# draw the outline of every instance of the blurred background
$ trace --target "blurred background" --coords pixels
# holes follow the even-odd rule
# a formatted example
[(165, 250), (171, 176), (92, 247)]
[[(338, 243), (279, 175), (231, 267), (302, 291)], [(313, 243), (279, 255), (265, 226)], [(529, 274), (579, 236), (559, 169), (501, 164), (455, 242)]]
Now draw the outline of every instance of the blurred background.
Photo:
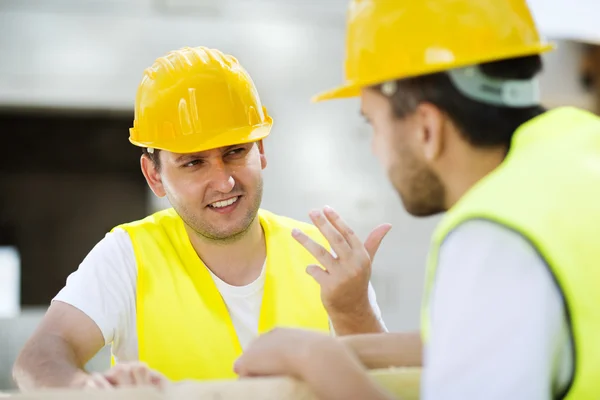
[[(267, 161), (263, 208), (308, 222), (309, 209), (329, 205), (337, 209), (363, 238), (381, 221), (394, 224), (376, 258), (372, 280), (389, 330), (417, 329), (425, 262), (430, 235), (439, 218), (414, 219), (406, 214), (370, 151), (370, 131), (359, 116), (359, 101), (352, 100), (310, 104), (309, 97), (343, 80), (344, 29), (347, 0), (0, 0), (0, 132), (4, 138), (0, 158), (0, 390), (13, 388), (10, 371), (16, 355), (41, 318), (51, 300), (92, 247), (116, 224), (141, 218), (168, 205), (152, 196), (139, 169), (139, 149), (128, 143), (128, 129), (132, 124), (135, 93), (144, 69), (165, 52), (185, 46), (211, 46), (236, 56), (253, 77), (262, 99), (276, 123), (266, 143)], [(600, 107), (600, 29), (592, 19), (600, 13), (600, 3), (594, 0), (536, 0), (529, 3), (543, 33), (558, 44), (557, 50), (544, 56), (546, 64), (542, 79), (542, 95), (545, 106), (575, 105), (599, 113)], [(107, 348), (89, 363), (90, 370), (103, 370), (110, 364)]]

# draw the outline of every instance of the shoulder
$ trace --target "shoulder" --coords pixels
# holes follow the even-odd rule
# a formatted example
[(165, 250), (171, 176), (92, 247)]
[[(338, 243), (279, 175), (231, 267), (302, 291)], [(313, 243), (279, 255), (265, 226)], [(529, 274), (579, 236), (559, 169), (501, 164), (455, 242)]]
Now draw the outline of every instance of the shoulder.
[(473, 219), (462, 223), (455, 228), (447, 235), (440, 248), (440, 264), (444, 260), (456, 258), (465, 261), (484, 257), (488, 258), (496, 256), (501, 260), (509, 258), (525, 258), (530, 260), (543, 261), (533, 244), (517, 231), (503, 225), (487, 219)]
[(116, 227), (105, 235), (92, 249), (85, 258), (83, 262), (85, 264), (90, 261), (113, 259), (128, 260), (131, 258), (133, 261), (133, 251), (131, 239), (126, 231), (119, 227)]
[[(554, 279), (552, 272), (534, 246), (525, 238), (517, 232), (495, 222), (483, 220), (475, 220), (464, 223), (450, 233), (440, 249), (439, 263), (432, 294), (434, 315), (440, 316), (448, 313), (448, 307), (458, 307), (463, 310), (467, 308), (486, 310), (490, 316), (502, 314), (508, 307), (507, 299), (520, 303), (523, 308), (525, 303), (548, 304), (548, 299), (553, 299), (552, 304), (557, 303), (560, 311), (561, 292)], [(468, 305), (473, 298), (479, 298), (478, 302)]]
[[(460, 225), (448, 235), (440, 250), (439, 265), (432, 291), (430, 313), (432, 333), (426, 348), (424, 362), (430, 366), (424, 378), (424, 391), (430, 394), (425, 398), (436, 398), (444, 393), (443, 397), (450, 399), (467, 398), (477, 390), (482, 398), (491, 393), (491, 388), (470, 377), (493, 376), (506, 392), (505, 399), (518, 387), (524, 393), (538, 393), (527, 398), (544, 397), (536, 391), (551, 387), (546, 367), (562, 360), (555, 357), (568, 343), (568, 325), (560, 291), (543, 259), (532, 244), (518, 233), (502, 225), (486, 220), (471, 220)], [(461, 371), (457, 379), (456, 371)]]
[(52, 301), (60, 301), (71, 305), (83, 312), (95, 322), (102, 332), (106, 343), (111, 342), (122, 325), (122, 315), (129, 315), (135, 304), (135, 296), (137, 272), (135, 257), (131, 241), (128, 234), (121, 229), (114, 229), (103, 237), (86, 256), (77, 269), (68, 276), (66, 284)]
[(117, 228), (106, 234), (87, 254), (80, 264), (78, 269), (69, 276), (67, 284), (72, 281), (78, 285), (91, 280), (93, 281), (98, 280), (106, 283), (115, 282), (115, 284), (120, 284), (125, 281), (135, 280), (137, 272), (135, 255), (131, 239), (127, 232), (119, 228)]

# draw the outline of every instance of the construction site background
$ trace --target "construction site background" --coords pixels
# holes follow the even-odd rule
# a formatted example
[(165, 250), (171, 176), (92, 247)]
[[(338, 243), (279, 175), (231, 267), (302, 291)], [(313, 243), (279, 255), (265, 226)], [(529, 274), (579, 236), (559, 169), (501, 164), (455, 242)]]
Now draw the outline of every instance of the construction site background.
[[(418, 219), (408, 216), (374, 158), (368, 155), (370, 130), (360, 117), (357, 99), (314, 106), (308, 98), (341, 79), (346, 0), (8, 0), (0, 2), (0, 134), (4, 139), (0, 167), (0, 391), (14, 388), (10, 373), (16, 355), (40, 319), (50, 301), (92, 246), (114, 225), (136, 219), (168, 205), (152, 196), (139, 170), (139, 150), (127, 142), (136, 89), (145, 67), (164, 52), (186, 46), (209, 46), (235, 55), (254, 78), (262, 99), (275, 121), (272, 134), (265, 143), (269, 165), (265, 172), (263, 208), (308, 222), (308, 210), (330, 204), (363, 238), (377, 223), (390, 222), (394, 227), (384, 241), (376, 260), (372, 279), (387, 326), (392, 331), (418, 328), (425, 260), (431, 233), (439, 218)], [(591, 0), (567, 1), (538, 0), (529, 2), (544, 34), (557, 43), (557, 51), (544, 55), (545, 69), (541, 79), (542, 99), (545, 106), (572, 105), (600, 112), (600, 31), (590, 19), (600, 14), (600, 5)], [(90, 370), (104, 370), (109, 364), (109, 349), (104, 349), (89, 365)]]

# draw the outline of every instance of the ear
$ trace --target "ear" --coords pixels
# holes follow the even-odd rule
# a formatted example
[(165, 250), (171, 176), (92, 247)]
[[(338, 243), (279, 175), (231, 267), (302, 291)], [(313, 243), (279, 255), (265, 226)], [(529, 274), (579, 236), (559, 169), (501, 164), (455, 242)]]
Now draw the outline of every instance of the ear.
[(259, 151), (261, 163), (261, 168), (264, 169), (265, 169), (267, 165), (267, 161), (265, 153), (264, 148), (263, 140), (261, 140), (257, 142), (257, 144)]
[(421, 147), (424, 158), (429, 161), (433, 161), (440, 156), (444, 148), (445, 142), (444, 128), (445, 115), (439, 108), (432, 104), (428, 103), (422, 103), (417, 107), (416, 114), (421, 128), (420, 130), (417, 139)]
[(156, 168), (154, 163), (147, 155), (143, 154), (140, 160), (142, 172), (149, 186), (156, 196), (161, 198), (166, 195), (162, 181), (160, 173)]

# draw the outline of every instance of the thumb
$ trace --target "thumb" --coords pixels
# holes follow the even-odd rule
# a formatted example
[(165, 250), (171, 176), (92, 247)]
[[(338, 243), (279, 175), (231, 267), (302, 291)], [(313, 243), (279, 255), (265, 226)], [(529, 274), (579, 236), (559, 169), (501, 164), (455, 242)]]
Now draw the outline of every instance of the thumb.
[(242, 377), (246, 376), (249, 374), (245, 367), (245, 355), (241, 355), (234, 363), (233, 368), (234, 373)]
[(322, 286), (327, 278), (329, 274), (326, 270), (317, 265), (310, 265), (306, 268), (306, 272), (314, 278), (317, 282), (318, 284)]
[(383, 239), (391, 229), (392, 225), (388, 223), (379, 226), (374, 229), (369, 235), (366, 240), (364, 244), (365, 248), (367, 251), (372, 262), (379, 247)]

